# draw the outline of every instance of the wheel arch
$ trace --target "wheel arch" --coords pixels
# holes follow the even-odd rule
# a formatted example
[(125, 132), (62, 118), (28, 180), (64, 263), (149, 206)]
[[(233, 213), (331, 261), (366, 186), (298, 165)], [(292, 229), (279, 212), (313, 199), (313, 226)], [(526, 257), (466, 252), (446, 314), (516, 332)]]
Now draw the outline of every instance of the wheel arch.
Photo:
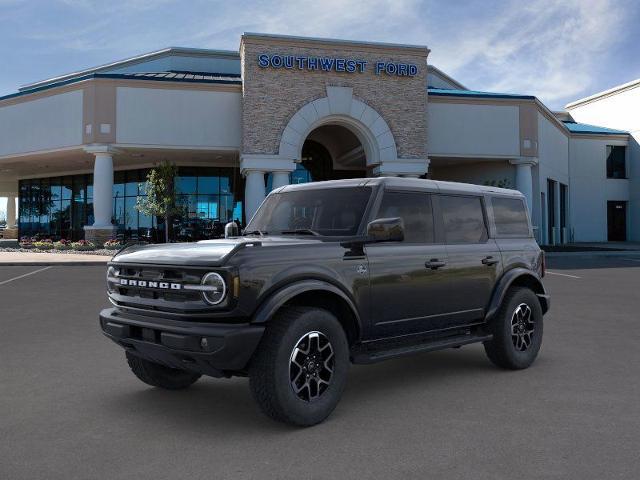
[(490, 320), (496, 313), (500, 307), (505, 295), (509, 288), (518, 286), (531, 289), (539, 299), (543, 314), (547, 312), (549, 308), (549, 297), (539, 276), (530, 270), (523, 268), (515, 268), (505, 272), (495, 286), (486, 315), (486, 321)]
[(343, 327), (350, 345), (360, 340), (362, 329), (361, 320), (356, 307), (351, 298), (337, 286), (322, 280), (307, 280), (284, 286), (271, 294), (260, 304), (253, 317), (252, 323), (263, 324), (269, 321), (277, 311), (286, 306), (307, 306), (321, 308), (329, 311), (334, 314)]

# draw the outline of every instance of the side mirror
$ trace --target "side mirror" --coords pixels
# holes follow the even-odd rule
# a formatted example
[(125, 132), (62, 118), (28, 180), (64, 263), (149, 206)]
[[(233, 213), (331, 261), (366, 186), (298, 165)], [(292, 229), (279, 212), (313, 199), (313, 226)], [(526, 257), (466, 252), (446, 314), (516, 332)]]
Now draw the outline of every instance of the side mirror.
[(404, 224), (402, 219), (398, 217), (392, 218), (382, 218), (374, 220), (367, 225), (367, 235), (372, 242), (399, 241), (404, 241)]
[(224, 230), (224, 237), (227, 238), (234, 237), (238, 237), (240, 232), (238, 226), (235, 222), (231, 221), (225, 225)]

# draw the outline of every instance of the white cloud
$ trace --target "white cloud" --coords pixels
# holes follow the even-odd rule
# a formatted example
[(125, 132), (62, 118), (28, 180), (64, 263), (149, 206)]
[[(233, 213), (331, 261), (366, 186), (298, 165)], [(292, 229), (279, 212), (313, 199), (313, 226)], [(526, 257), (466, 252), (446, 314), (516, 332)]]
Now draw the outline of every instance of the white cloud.
[(506, 8), (499, 17), (492, 21), (480, 22), (476, 25), (467, 25), (461, 33), (463, 40), (434, 45), (434, 59), (444, 69), (462, 76), (462, 80), (474, 88), (490, 90), (534, 94), (557, 107), (570, 98), (576, 98), (585, 93), (594, 83), (598, 56), (604, 56), (620, 40), (625, 20), (625, 8), (621, 3), (608, 0), (567, 0), (560, 2), (549, 0), (534, 0), (524, 4), (515, 3)]
[(609, 58), (608, 51), (629, 34), (629, 12), (638, 10), (632, 0), (506, 0), (502, 2), (413, 0), (292, 0), (225, 1), (199, 0), (112, 0), (108, 2), (93, 0), (58, 0), (48, 3), (45, 10), (34, 8), (28, 14), (38, 21), (37, 27), (22, 31), (23, 38), (41, 44), (39, 51), (61, 56), (60, 71), (69, 71), (78, 67), (65, 68), (64, 55), (68, 52), (82, 53), (82, 58), (96, 58), (95, 64), (171, 45), (237, 49), (241, 32), (248, 31), (428, 45), (432, 51), (429, 61), (471, 88), (533, 94), (555, 107), (590, 92), (604, 71)]

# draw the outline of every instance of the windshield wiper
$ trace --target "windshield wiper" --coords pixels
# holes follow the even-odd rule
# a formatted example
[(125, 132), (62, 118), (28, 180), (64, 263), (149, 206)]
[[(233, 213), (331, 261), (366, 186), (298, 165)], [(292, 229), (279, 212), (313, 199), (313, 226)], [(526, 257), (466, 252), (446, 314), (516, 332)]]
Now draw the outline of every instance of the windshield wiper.
[(255, 235), (265, 236), (269, 232), (258, 230), (251, 230), (253, 231), (244, 232), (243, 234), (244, 236)]
[(320, 233), (317, 232), (313, 230), (306, 228), (303, 228), (299, 229), (286, 230), (279, 232), (282, 234), (300, 234), (307, 235), (320, 236)]

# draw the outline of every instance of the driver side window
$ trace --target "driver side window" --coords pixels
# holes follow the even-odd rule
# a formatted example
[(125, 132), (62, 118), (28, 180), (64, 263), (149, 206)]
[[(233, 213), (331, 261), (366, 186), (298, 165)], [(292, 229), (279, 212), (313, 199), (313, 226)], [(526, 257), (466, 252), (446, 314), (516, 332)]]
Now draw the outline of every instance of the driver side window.
[(389, 218), (398, 217), (402, 218), (404, 223), (405, 237), (404, 241), (408, 243), (434, 243), (434, 230), (433, 215), (431, 201), (431, 195), (426, 193), (386, 191), (384, 194), (377, 217), (380, 218)]

